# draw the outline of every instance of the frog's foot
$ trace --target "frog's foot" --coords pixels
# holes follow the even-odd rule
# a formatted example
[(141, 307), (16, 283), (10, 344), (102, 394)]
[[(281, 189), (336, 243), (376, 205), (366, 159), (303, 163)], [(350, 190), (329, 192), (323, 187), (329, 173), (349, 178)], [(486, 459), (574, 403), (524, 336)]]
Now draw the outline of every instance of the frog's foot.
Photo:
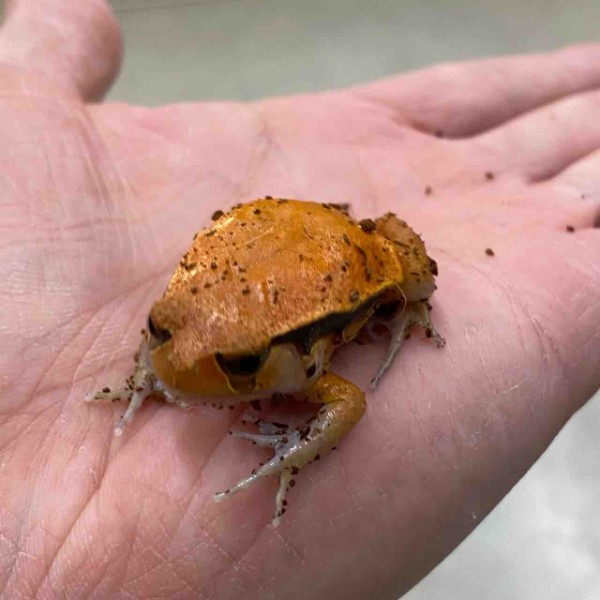
[(427, 337), (432, 338), (438, 347), (443, 347), (446, 343), (444, 339), (432, 326), (429, 316), (429, 306), (427, 302), (422, 301), (408, 303), (400, 314), (390, 323), (391, 331), (391, 339), (387, 355), (381, 367), (371, 382), (371, 388), (376, 388), (384, 374), (392, 364), (395, 357), (401, 348), (405, 340), (408, 336), (408, 329), (413, 325), (418, 325), (424, 329)]
[(270, 475), (279, 475), (279, 487), (275, 499), (276, 506), (272, 524), (278, 526), (287, 504), (285, 497), (287, 490), (295, 485), (294, 476), (307, 464), (324, 456), (341, 441), (360, 418), (365, 410), (364, 394), (358, 387), (336, 375), (330, 373), (325, 375), (311, 386), (305, 393), (307, 402), (323, 403), (316, 416), (299, 429), (289, 429), (286, 425), (259, 420), (255, 423), (259, 428), (260, 433), (234, 432), (235, 436), (275, 450), (274, 456), (266, 463), (226, 491), (215, 494), (214, 499), (218, 502), (242, 490), (246, 489), (259, 480)]
[[(284, 513), (286, 504), (285, 495), (290, 486), (295, 484), (292, 475), (297, 473), (300, 467), (292, 464), (292, 457), (298, 450), (301, 440), (299, 429), (279, 434), (267, 434), (263, 433), (257, 434), (246, 432), (232, 432), (233, 436), (250, 441), (259, 446), (272, 448), (275, 453), (272, 459), (263, 465), (257, 470), (253, 470), (250, 476), (240, 481), (234, 486), (226, 491), (215, 494), (214, 499), (219, 502), (232, 495), (247, 488), (260, 479), (272, 475), (279, 474), (279, 486), (276, 496), (276, 508), (273, 523), (274, 527), (279, 525), (280, 519)], [(300, 457), (296, 454), (295, 461), (301, 463)]]
[(125, 427), (132, 419), (137, 411), (142, 405), (144, 400), (154, 392), (153, 381), (153, 376), (146, 372), (140, 381), (136, 381), (135, 375), (134, 378), (135, 385), (127, 408), (125, 412), (118, 421), (114, 431), (114, 436), (119, 436), (122, 434)]
[(156, 378), (148, 365), (148, 347), (145, 339), (141, 346), (137, 356), (136, 366), (133, 375), (128, 378), (126, 388), (122, 390), (111, 390), (105, 387), (102, 391), (90, 394), (85, 397), (86, 401), (101, 401), (105, 402), (109, 401), (113, 402), (124, 398), (129, 400), (128, 406), (125, 412), (119, 420), (115, 428), (114, 433), (117, 437), (121, 435), (125, 426), (129, 423), (146, 398), (156, 392), (155, 386)]

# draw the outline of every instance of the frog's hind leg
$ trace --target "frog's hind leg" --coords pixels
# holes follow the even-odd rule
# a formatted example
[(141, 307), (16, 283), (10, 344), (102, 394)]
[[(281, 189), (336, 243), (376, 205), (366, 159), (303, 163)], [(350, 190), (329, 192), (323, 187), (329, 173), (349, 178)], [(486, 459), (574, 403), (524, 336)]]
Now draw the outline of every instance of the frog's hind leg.
[(430, 320), (428, 303), (425, 301), (409, 302), (397, 317), (388, 325), (391, 329), (391, 338), (390, 343), (386, 357), (379, 370), (371, 382), (371, 388), (376, 388), (385, 372), (390, 368), (397, 353), (398, 353), (407, 337), (408, 329), (413, 325), (418, 325), (424, 329), (427, 336), (433, 339), (438, 347), (443, 347), (445, 344), (445, 340), (433, 327)]
[(363, 392), (355, 385), (334, 374), (328, 373), (315, 382), (305, 393), (305, 399), (310, 402), (323, 404), (316, 416), (300, 429), (288, 430), (285, 425), (265, 424), (260, 434), (240, 432), (233, 435), (274, 449), (275, 453), (271, 459), (257, 470), (228, 490), (215, 495), (215, 500), (220, 501), (239, 491), (246, 489), (258, 480), (268, 476), (278, 474), (280, 479), (276, 500), (276, 508), (272, 523), (277, 526), (285, 510), (285, 495), (288, 489), (295, 484), (294, 475), (307, 464), (324, 456), (342, 440), (362, 416), (365, 410), (365, 397)]

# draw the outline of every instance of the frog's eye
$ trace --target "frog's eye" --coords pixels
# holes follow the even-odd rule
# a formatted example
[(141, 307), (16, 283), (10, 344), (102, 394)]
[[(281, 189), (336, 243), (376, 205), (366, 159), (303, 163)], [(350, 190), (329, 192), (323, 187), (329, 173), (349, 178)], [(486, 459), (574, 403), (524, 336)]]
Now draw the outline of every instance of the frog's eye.
[(152, 320), (151, 316), (148, 316), (148, 329), (151, 335), (157, 343), (158, 345), (162, 344), (172, 338), (171, 334), (168, 330), (164, 329), (160, 329), (155, 326)]
[(246, 355), (227, 357), (221, 354), (217, 353), (215, 358), (219, 366), (226, 375), (237, 376), (250, 376), (256, 374), (268, 357), (268, 349), (258, 354), (252, 355)]

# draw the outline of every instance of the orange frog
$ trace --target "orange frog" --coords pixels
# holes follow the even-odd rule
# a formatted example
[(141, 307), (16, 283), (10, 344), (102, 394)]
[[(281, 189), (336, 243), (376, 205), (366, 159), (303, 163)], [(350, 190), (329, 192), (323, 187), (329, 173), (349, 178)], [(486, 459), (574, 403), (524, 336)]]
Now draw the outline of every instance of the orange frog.
[(274, 457), (229, 490), (215, 495), (219, 501), (269, 475), (280, 475), (273, 523), (277, 525), (284, 510), (284, 496), (294, 475), (307, 464), (327, 454), (352, 429), (365, 411), (365, 393), (352, 383), (329, 371), (329, 359), (336, 348), (354, 339), (361, 330), (384, 326), (392, 335), (386, 359), (371, 383), (375, 387), (399, 350), (411, 324), (421, 325), (440, 347), (445, 342), (429, 323), (429, 300), (435, 288), (436, 262), (429, 258), (422, 240), (407, 224), (391, 213), (375, 220), (354, 221), (342, 206), (268, 197), (213, 215), (214, 224), (196, 235), (191, 246), (178, 265), (162, 298), (153, 305), (148, 318), (148, 330), (140, 349), (134, 374), (123, 392), (98, 392), (89, 399), (111, 400), (125, 396), (131, 401), (116, 430), (118, 435), (148, 395), (157, 395), (180, 405), (207, 403), (228, 406), (280, 393), (321, 405), (315, 418), (295, 430), (258, 420), (259, 433), (237, 432), (237, 436), (274, 449)]

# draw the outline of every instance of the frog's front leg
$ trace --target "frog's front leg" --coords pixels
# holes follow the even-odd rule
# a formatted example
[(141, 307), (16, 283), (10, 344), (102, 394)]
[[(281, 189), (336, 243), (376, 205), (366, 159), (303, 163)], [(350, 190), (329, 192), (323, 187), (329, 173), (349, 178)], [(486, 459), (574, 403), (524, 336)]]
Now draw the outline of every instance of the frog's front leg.
[(387, 355), (382, 365), (371, 382), (371, 388), (376, 388), (385, 372), (390, 368), (396, 355), (400, 350), (407, 336), (408, 329), (413, 325), (418, 325), (425, 330), (427, 337), (431, 337), (439, 348), (443, 347), (446, 343), (444, 339), (435, 329), (432, 325), (429, 316), (428, 307), (428, 303), (424, 301), (410, 302), (402, 311), (391, 323), (391, 337)]
[(288, 488), (294, 485), (293, 476), (307, 464), (324, 456), (343, 439), (363, 415), (366, 407), (364, 392), (350, 382), (332, 373), (327, 373), (304, 392), (304, 399), (310, 402), (322, 404), (316, 416), (307, 423), (303, 428), (289, 431), (283, 427), (279, 428), (259, 423), (260, 434), (240, 432), (234, 435), (274, 449), (275, 455), (260, 468), (228, 490), (215, 495), (215, 500), (220, 501), (237, 492), (247, 488), (260, 479), (271, 475), (280, 474), (280, 483), (276, 498), (276, 508), (272, 525), (277, 526), (285, 509), (285, 495)]

